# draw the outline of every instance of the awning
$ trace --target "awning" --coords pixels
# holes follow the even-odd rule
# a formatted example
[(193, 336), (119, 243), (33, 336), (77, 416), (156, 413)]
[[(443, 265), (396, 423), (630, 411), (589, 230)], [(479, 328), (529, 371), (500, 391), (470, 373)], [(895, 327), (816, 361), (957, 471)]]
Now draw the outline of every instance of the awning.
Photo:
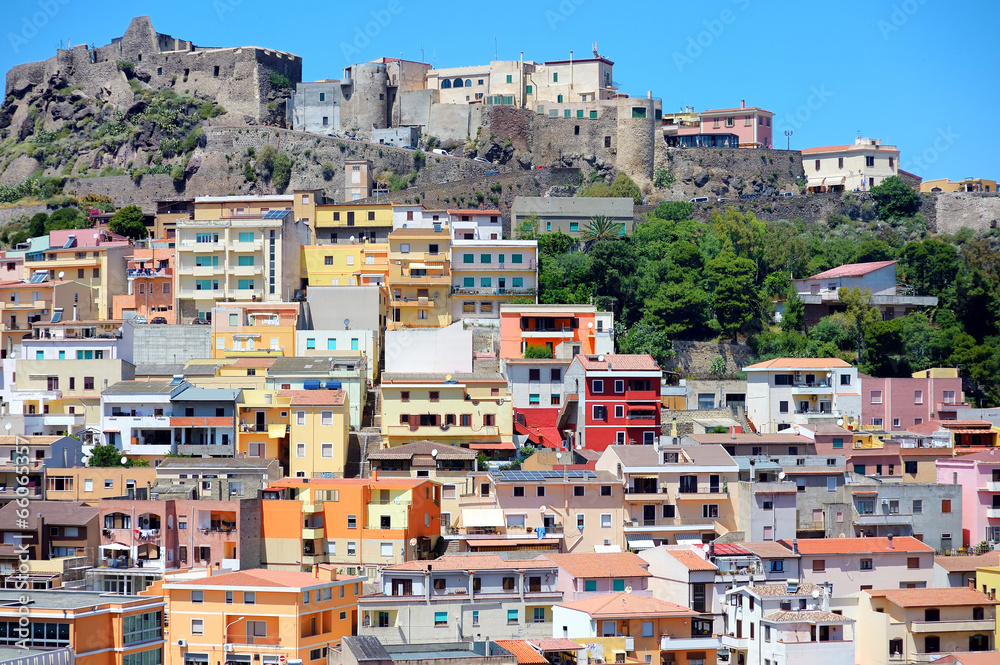
[(626, 535), (629, 549), (647, 549), (655, 547), (655, 544), (650, 534), (635, 533)]
[(677, 535), (675, 539), (678, 545), (692, 545), (696, 544), (698, 545), (702, 544), (702, 540), (700, 536), (684, 535)]
[(484, 547), (521, 547), (536, 548), (540, 546), (550, 547), (559, 544), (559, 539), (547, 539), (529, 538), (527, 539), (483, 539), (467, 540), (467, 544), (469, 548)]
[(119, 543), (110, 543), (99, 546), (101, 549), (115, 551), (130, 551), (132, 547)]
[(629, 411), (656, 411), (660, 408), (658, 406), (649, 404), (645, 404), (631, 405), (631, 404), (627, 407)]
[(608, 552), (621, 553), (621, 548), (618, 544), (612, 545), (607, 545), (595, 544), (594, 549), (595, 553), (603, 553)]
[(513, 442), (492, 442), (490, 443), (470, 443), (468, 447), (474, 450), (514, 450), (516, 449)]
[(268, 437), (274, 439), (279, 439), (284, 437), (287, 431), (287, 424), (272, 424), (268, 426)]
[(505, 521), (503, 510), (499, 508), (463, 508), (461, 517), (463, 526), (467, 527), (504, 527)]
[(159, 549), (156, 544), (148, 543), (143, 543), (138, 546), (137, 555), (140, 557), (145, 557), (149, 559), (159, 559)]

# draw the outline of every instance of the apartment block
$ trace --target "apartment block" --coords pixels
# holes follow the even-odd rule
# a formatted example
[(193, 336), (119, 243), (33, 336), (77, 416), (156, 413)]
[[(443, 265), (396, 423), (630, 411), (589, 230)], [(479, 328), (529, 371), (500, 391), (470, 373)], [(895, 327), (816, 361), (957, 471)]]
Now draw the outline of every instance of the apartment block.
[(622, 236), (632, 232), (634, 224), (634, 199), (625, 197), (609, 198), (534, 197), (525, 197), (517, 196), (514, 200), (511, 210), (512, 219), (511, 228), (516, 230), (522, 227), (526, 220), (537, 220), (538, 227), (535, 233), (552, 233), (561, 232), (579, 241), (589, 229), (591, 220), (596, 217), (608, 218), (621, 229)]
[(368, 366), (372, 360), (353, 351), (329, 351), (325, 354), (276, 358), (267, 371), (265, 386), (267, 391), (330, 390), (342, 390), (346, 392), (351, 427), (356, 430), (361, 430), (362, 416), (368, 396)]
[(867, 191), (883, 182), (886, 178), (899, 175), (899, 164), (900, 152), (895, 146), (883, 144), (881, 139), (874, 139), (858, 136), (852, 144), (806, 148), (801, 151), (809, 191), (815, 193), (824, 192)]
[(301, 478), (334, 477), (343, 476), (347, 466), (349, 434), (349, 405), (346, 390), (292, 390), (279, 392), (279, 397), (290, 397), (288, 475)]
[(300, 308), (297, 303), (272, 302), (268, 303), (227, 303), (212, 307), (212, 340), (213, 358), (225, 358), (291, 356), (295, 354), (295, 340)]
[(615, 552), (589, 553), (581, 552), (564, 554), (547, 554), (543, 556), (558, 567), (558, 588), (563, 594), (563, 599), (569, 602), (629, 589), (631, 594), (642, 596), (649, 596), (653, 593), (648, 587), (649, 580), (652, 576), (648, 569), (649, 564), (632, 552)]
[[(98, 509), (81, 503), (33, 500), (28, 517), (20, 517), (21, 508), (14, 500), (0, 508), (0, 539), (13, 546), (0, 550), (0, 575), (11, 588), (15, 588), (16, 579), (7, 581), (10, 576), (17, 577), (19, 572), (31, 589), (50, 588), (57, 586), (80, 587), (84, 577), (83, 570), (95, 564), (94, 554), (100, 539)], [(21, 569), (22, 564), (27, 564), (28, 570)]]
[(134, 247), (132, 255), (128, 257), (126, 266), (127, 286), (124, 294), (112, 294), (113, 312), (112, 318), (118, 320), (135, 316), (145, 317), (147, 321), (159, 317), (166, 319), (166, 323), (171, 324), (176, 322), (174, 304), (175, 250), (172, 243), (165, 240), (153, 240), (145, 247)]
[(528, 436), (533, 443), (550, 448), (562, 448), (564, 435), (557, 426), (563, 401), (565, 374), (571, 360), (547, 359), (522, 359), (512, 358), (504, 361), (504, 365), (515, 418), (515, 432)]
[(69, 279), (50, 279), (47, 270), (41, 270), (29, 280), (13, 280), (0, 282), (0, 359), (12, 358), (23, 338), (30, 335), (34, 324), (59, 321), (64, 319), (97, 319), (100, 292), (99, 287), (88, 282)]
[(746, 414), (756, 430), (763, 433), (781, 432), (797, 424), (832, 423), (840, 425), (857, 421), (861, 416), (861, 386), (856, 368), (838, 358), (779, 358), (744, 367), (747, 377), (747, 391)]
[(390, 316), (387, 329), (394, 330), (410, 327), (444, 327), (451, 324), (450, 290), (452, 282), (450, 252), (450, 235), (446, 226), (436, 225), (430, 229), (408, 228), (396, 230), (389, 234), (389, 276), (388, 280)]
[(876, 587), (928, 588), (933, 580), (934, 549), (912, 537), (882, 537), (816, 539), (802, 539), (780, 542), (800, 556), (800, 572), (802, 582), (831, 585), (831, 593), (837, 597)]
[(346, 242), (348, 243), (306, 246), (302, 248), (302, 264), (308, 279), (308, 286), (354, 286), (383, 285), (387, 282), (389, 270), (388, 257), (389, 246), (387, 242), (376, 243)]
[(570, 360), (581, 354), (587, 355), (613, 353), (614, 349), (611, 336), (612, 323), (609, 317), (602, 317), (595, 307), (586, 305), (561, 305), (557, 304), (521, 305), (503, 304), (500, 311), (501, 361), (523, 358), (527, 347), (537, 347), (545, 350), (550, 358)]
[(464, 240), (453, 240), (451, 245), (452, 259), (451, 316), (453, 320), (468, 319), (500, 319), (500, 305), (513, 298), (523, 301), (526, 297), (536, 299), (537, 287), (537, 241), (515, 240)]

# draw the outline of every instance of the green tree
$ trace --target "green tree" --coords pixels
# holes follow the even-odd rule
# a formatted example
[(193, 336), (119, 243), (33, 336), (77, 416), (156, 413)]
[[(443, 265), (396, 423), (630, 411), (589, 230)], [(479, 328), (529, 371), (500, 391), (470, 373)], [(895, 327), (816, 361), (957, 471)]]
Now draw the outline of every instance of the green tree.
[(941, 296), (954, 285), (960, 268), (958, 250), (952, 245), (939, 239), (929, 238), (921, 241), (908, 243), (903, 249), (900, 259), (902, 277), (922, 295)]
[(533, 345), (529, 345), (525, 347), (523, 357), (526, 359), (549, 359), (553, 357), (553, 352), (545, 346)]
[[(146, 460), (138, 459), (131, 459), (124, 456), (121, 450), (110, 444), (100, 444), (93, 447), (91, 453), (92, 455), (87, 466), (94, 467), (108, 468), (115, 467), (148, 467), (150, 463)], [(121, 462), (124, 458), (125, 462)]]
[(289, 185), (292, 168), (292, 161), (285, 153), (278, 153), (274, 159), (274, 163), (272, 181), (276, 189), (279, 193), (283, 193)]
[(109, 222), (109, 230), (113, 233), (135, 239), (142, 239), (148, 237), (148, 231), (144, 223), (144, 215), (141, 208), (137, 204), (124, 207), (116, 212), (111, 218)]
[(920, 209), (920, 198), (918, 193), (899, 176), (891, 176), (878, 185), (871, 188), (871, 194), (874, 201), (879, 218), (885, 220), (908, 217), (913, 215)]
[(537, 239), (539, 253), (553, 256), (565, 253), (577, 245), (577, 241), (572, 237), (560, 231), (550, 233), (541, 234)]
[(45, 231), (82, 228), (88, 221), (77, 207), (65, 207), (53, 212), (45, 224)]
[(706, 292), (691, 282), (661, 284), (653, 296), (647, 299), (644, 306), (644, 322), (663, 331), (672, 339), (702, 339), (707, 335), (710, 298)]
[(642, 204), (642, 193), (639, 187), (628, 175), (620, 171), (611, 184), (610, 191), (612, 197), (632, 198), (637, 206)]
[(654, 186), (658, 188), (667, 188), (673, 185), (676, 181), (674, 174), (668, 169), (657, 169), (654, 174)]
[(608, 198), (613, 196), (610, 185), (602, 181), (598, 181), (590, 184), (576, 192), (576, 197), (601, 198)]
[(581, 239), (587, 243), (591, 243), (601, 240), (608, 240), (621, 238), (623, 235), (623, 230), (620, 224), (614, 222), (611, 217), (604, 215), (595, 215), (589, 220), (589, 224), (585, 232), (581, 235)]
[(682, 201), (661, 202), (651, 214), (654, 218), (670, 221), (682, 221), (690, 219), (693, 213), (694, 207), (690, 202)]
[(523, 240), (537, 240), (539, 236), (540, 220), (537, 215), (533, 214), (525, 217), (519, 226), (515, 230), (516, 238)]
[(797, 293), (790, 293), (785, 302), (785, 308), (782, 314), (781, 327), (784, 332), (796, 331), (801, 331), (804, 323), (804, 318), (805, 312), (804, 303)]
[(28, 225), (28, 231), (29, 237), (39, 237), (45, 234), (46, 230), (46, 227), (49, 217), (45, 212), (40, 212), (32, 216)]
[(649, 354), (654, 358), (661, 368), (667, 366), (668, 361), (675, 357), (676, 353), (673, 349), (670, 338), (664, 329), (644, 322), (640, 322), (628, 328), (627, 333), (617, 340), (619, 351), (626, 354)]

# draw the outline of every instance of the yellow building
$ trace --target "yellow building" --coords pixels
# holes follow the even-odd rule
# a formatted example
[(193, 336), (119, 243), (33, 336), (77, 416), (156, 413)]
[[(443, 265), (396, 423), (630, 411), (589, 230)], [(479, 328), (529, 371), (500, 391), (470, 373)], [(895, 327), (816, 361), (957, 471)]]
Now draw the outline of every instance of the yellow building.
[(343, 390), (286, 390), (278, 392), (280, 398), (290, 398), (290, 419), (289, 432), (290, 454), (288, 476), (311, 478), (326, 474), (342, 476), (346, 466), (349, 435), (349, 409), (347, 392)]
[(294, 213), (297, 219), (308, 221), (313, 231), (312, 243), (317, 245), (360, 243), (385, 243), (392, 228), (392, 203), (347, 203), (337, 204), (324, 202), (321, 190), (295, 190), (294, 195)]
[(335, 569), (320, 565), (311, 572), (253, 569), (192, 579), (179, 576), (167, 579), (162, 586), (170, 619), (170, 638), (166, 663), (173, 665), (200, 663), (257, 663), (272, 665), (297, 661), (306, 665), (325, 664), (328, 648), (339, 646), (342, 636), (353, 634), (357, 621), (357, 598), (361, 595), (363, 578), (337, 575)]
[[(976, 568), (976, 584), (977, 588), (990, 597), (995, 599), (997, 594), (997, 589), (1000, 588), (1000, 566), (989, 566)], [(994, 636), (994, 644), (996, 644), (996, 636), (1000, 634), (1000, 615), (998, 615), (996, 621), (996, 626)]]
[(295, 303), (226, 303), (212, 309), (212, 346), (214, 358), (268, 357), (291, 356), (295, 354), (295, 332), (298, 319), (299, 305)]
[(924, 194), (931, 194), (951, 192), (997, 192), (997, 181), (993, 180), (977, 178), (969, 178), (959, 181), (951, 181), (946, 178), (925, 180), (920, 183), (920, 192)]
[[(24, 279), (40, 279), (40, 273), (47, 273), (49, 280), (73, 280), (94, 290), (93, 317), (102, 320), (113, 318), (113, 296), (127, 291), (127, 263), (134, 249), (126, 240), (112, 234), (106, 228), (51, 231), (48, 237), (48, 248), (38, 252), (25, 253), (24, 268)], [(68, 309), (63, 315), (68, 318), (71, 313)]]
[(0, 358), (11, 358), (14, 351), (20, 351), (20, 342), (23, 337), (31, 335), (31, 324), (52, 322), (54, 318), (71, 319), (75, 313), (78, 319), (94, 319), (99, 288), (89, 283), (70, 279), (50, 280), (45, 272), (34, 278), (46, 281), (22, 281), (0, 282)]
[(385, 284), (388, 276), (388, 243), (350, 243), (331, 245), (312, 245), (302, 247), (302, 261), (309, 286), (349, 286)]
[(382, 375), (381, 432), (385, 448), (428, 439), (475, 450), (513, 451), (513, 416), (506, 381), (500, 373), (477, 372), (465, 374), (422, 374), (386, 373)]
[(83, 502), (89, 505), (97, 505), (101, 499), (126, 496), (130, 489), (144, 489), (156, 482), (156, 469), (151, 467), (89, 467), (45, 468), (45, 501), (68, 501)]
[(389, 269), (388, 288), (390, 295), (390, 319), (386, 329), (395, 330), (414, 327), (445, 327), (451, 324), (450, 302), (451, 282), (450, 249), (450, 232), (446, 225), (436, 225), (432, 228), (408, 228), (394, 230), (389, 237)]
[(242, 390), (237, 405), (238, 424), (237, 429), (237, 455), (243, 455), (249, 458), (269, 458), (278, 460), (283, 469), (288, 469), (288, 426), (291, 397), (272, 390)]

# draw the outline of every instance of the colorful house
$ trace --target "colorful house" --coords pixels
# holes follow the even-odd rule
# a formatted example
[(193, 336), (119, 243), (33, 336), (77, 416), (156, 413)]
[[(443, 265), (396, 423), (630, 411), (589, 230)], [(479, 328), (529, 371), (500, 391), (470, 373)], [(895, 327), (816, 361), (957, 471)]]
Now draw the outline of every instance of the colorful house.
[(910, 536), (889, 537), (798, 539), (791, 542), (784, 540), (780, 543), (792, 549), (793, 553), (800, 555), (800, 573), (802, 582), (831, 585), (831, 593), (837, 596), (855, 593), (879, 585), (892, 585), (901, 588), (928, 588), (932, 585), (935, 549)]
[(379, 285), (386, 284), (389, 272), (388, 261), (389, 243), (349, 243), (302, 246), (302, 263), (310, 286), (338, 286)]
[(961, 487), (963, 546), (974, 546), (983, 541), (991, 545), (1000, 544), (1000, 456), (993, 450), (936, 459), (937, 483), (952, 484)]
[(527, 347), (537, 347), (545, 350), (550, 358), (570, 359), (580, 354), (604, 353), (599, 348), (596, 307), (584, 305), (519, 305), (503, 304), (500, 309), (500, 335), (501, 339), (500, 356), (502, 360), (513, 358), (523, 358)]
[(149, 247), (136, 247), (127, 262), (127, 291), (123, 294), (113, 294), (113, 319), (119, 320), (132, 315), (141, 316), (149, 320), (159, 317), (166, 319), (166, 323), (171, 324), (176, 322), (174, 309), (175, 295), (173, 288), (175, 248), (165, 240), (149, 241)]
[(388, 285), (390, 296), (390, 318), (388, 329), (395, 330), (410, 327), (444, 327), (451, 324), (450, 294), (451, 290), (450, 232), (446, 226), (436, 225), (430, 229), (414, 228), (398, 229), (389, 234), (389, 270)]
[(349, 407), (347, 393), (343, 390), (291, 390), (278, 392), (280, 398), (290, 398), (290, 409), (288, 439), (290, 448), (289, 455), (288, 475), (307, 478), (343, 476), (347, 462), (349, 429)]
[(264, 356), (291, 356), (295, 354), (295, 337), (300, 309), (297, 303), (255, 303), (226, 303), (212, 308), (212, 340), (213, 358), (234, 358)]

